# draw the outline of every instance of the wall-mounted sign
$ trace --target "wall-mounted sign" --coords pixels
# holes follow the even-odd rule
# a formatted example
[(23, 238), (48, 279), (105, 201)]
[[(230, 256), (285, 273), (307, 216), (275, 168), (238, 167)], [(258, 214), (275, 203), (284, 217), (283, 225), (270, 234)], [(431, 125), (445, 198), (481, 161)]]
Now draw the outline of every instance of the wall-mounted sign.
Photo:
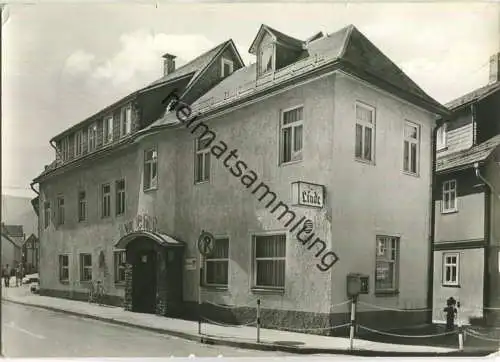
[(135, 218), (124, 223), (123, 226), (124, 233), (127, 234), (138, 231), (142, 231), (155, 232), (157, 231), (157, 218), (154, 216), (150, 216), (147, 214), (138, 214)]
[(185, 261), (185, 269), (188, 270), (196, 270), (196, 258), (186, 258)]
[(292, 183), (292, 196), (293, 204), (298, 205), (308, 206), (322, 208), (324, 207), (324, 198), (325, 194), (323, 185), (315, 184), (299, 181)]

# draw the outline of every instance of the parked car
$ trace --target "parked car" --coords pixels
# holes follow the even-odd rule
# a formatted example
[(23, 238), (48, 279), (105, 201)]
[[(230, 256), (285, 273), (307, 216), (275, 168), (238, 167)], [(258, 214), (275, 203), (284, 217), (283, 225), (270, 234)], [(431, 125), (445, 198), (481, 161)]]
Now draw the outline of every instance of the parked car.
[(35, 283), (35, 282), (39, 283), (39, 277), (38, 273), (33, 273), (35, 274), (30, 274), (25, 276), (22, 280), (23, 285), (24, 284), (28, 284)]

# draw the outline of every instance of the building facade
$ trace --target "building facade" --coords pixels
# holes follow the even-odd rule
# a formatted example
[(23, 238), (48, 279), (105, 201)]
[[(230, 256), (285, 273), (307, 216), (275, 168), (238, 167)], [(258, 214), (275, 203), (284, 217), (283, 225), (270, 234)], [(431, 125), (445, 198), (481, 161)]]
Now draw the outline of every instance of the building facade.
[[(348, 305), (335, 306), (346, 300), (346, 278), (349, 273), (362, 273), (368, 279), (358, 312), (361, 321), (387, 328), (423, 322), (429, 318), (427, 292), (430, 284), (431, 226), (432, 137), (436, 116), (448, 113), (446, 109), (428, 96), (352, 25), (327, 36), (319, 32), (304, 42), (262, 25), (249, 49), (258, 61), (245, 67), (232, 43), (222, 52), (212, 53), (185, 85), (167, 86), (137, 108), (128, 137), (99, 157), (89, 153), (73, 163), (74, 151), (62, 142), (68, 131), (54, 138), (62, 157), (34, 180), (40, 185), (41, 294), (85, 298), (89, 280), (103, 280), (110, 304), (123, 304), (126, 309), (172, 316), (195, 317), (199, 301), (236, 307), (230, 316), (213, 307), (201, 310), (206, 315), (245, 322), (254, 315), (257, 298), (262, 302), (262, 325), (275, 328), (336, 325), (348, 320)], [(203, 261), (198, 252), (198, 237), (204, 231), (215, 235), (214, 252)], [(368, 304), (407, 310), (403, 318), (391, 318), (391, 312), (367, 308)], [(106, 121), (96, 131), (97, 146), (106, 130)]]
[(453, 297), (460, 302), (460, 319), (467, 324), (479, 319), (489, 324), (499, 323), (498, 315), (500, 308), (500, 267), (499, 263), (500, 229), (500, 91), (499, 64), (500, 54), (491, 57), (490, 84), (463, 96), (447, 105), (452, 112), (451, 117), (444, 122), (437, 132), (437, 158), (435, 200), (434, 278), (433, 295), (434, 310), (433, 315), (434, 322), (444, 323), (446, 318), (443, 309), (448, 298)]

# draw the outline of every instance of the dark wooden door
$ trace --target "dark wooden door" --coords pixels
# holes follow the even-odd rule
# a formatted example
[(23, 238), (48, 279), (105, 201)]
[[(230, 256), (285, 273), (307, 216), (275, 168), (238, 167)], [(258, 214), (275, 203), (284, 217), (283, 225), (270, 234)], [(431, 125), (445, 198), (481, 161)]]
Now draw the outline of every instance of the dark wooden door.
[(156, 273), (157, 269), (156, 268), (156, 253), (153, 251), (139, 251), (133, 267), (132, 294), (133, 311), (145, 313), (155, 313), (156, 305), (156, 290), (157, 286)]

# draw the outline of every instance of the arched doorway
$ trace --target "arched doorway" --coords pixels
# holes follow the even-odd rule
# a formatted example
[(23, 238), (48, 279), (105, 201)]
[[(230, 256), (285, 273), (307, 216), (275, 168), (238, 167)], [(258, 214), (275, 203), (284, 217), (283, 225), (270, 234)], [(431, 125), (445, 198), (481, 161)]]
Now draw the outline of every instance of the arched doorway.
[(127, 257), (127, 262), (132, 265), (132, 311), (146, 313), (156, 313), (157, 275), (157, 256), (156, 243), (150, 238), (143, 237), (135, 239), (129, 243), (126, 249)]
[(182, 304), (182, 271), (183, 249), (184, 244), (164, 234), (142, 231), (130, 233), (121, 238), (114, 246), (118, 249), (126, 249), (126, 262), (129, 266), (131, 275), (125, 280), (125, 309), (136, 312), (168, 315), (178, 310)]

